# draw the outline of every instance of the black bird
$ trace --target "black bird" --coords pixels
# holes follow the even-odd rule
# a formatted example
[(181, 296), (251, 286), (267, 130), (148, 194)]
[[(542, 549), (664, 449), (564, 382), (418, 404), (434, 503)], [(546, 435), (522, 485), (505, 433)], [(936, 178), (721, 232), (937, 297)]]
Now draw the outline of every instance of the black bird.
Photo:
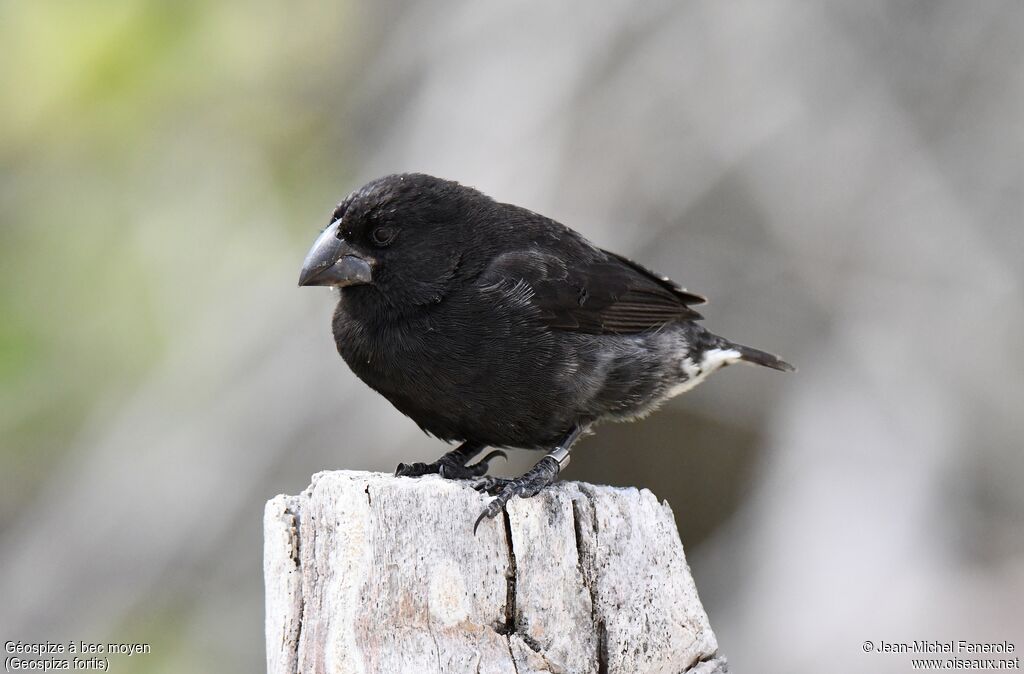
[(398, 174), (375, 179), (339, 203), (304, 262), (298, 285), (340, 287), (340, 297), (332, 322), (337, 349), (356, 375), (432, 436), (462, 443), (433, 463), (400, 464), (395, 474), (411, 476), (436, 473), (448, 478), (479, 478), (499, 450), (468, 466), (470, 460), (487, 447), (524, 448), (550, 451), (530, 470), (516, 479), (483, 478), (475, 487), (496, 495), (476, 521), (497, 515), (512, 496), (531, 497), (553, 482), (568, 462), (571, 444), (596, 421), (638, 419), (666, 400), (694, 387), (716, 370), (739, 360), (789, 372), (795, 368), (773, 355), (713, 335), (696, 322), (703, 317), (693, 308), (706, 299), (622, 256), (600, 249), (570, 228), (527, 209), (496, 201), (474, 189), (424, 174)]

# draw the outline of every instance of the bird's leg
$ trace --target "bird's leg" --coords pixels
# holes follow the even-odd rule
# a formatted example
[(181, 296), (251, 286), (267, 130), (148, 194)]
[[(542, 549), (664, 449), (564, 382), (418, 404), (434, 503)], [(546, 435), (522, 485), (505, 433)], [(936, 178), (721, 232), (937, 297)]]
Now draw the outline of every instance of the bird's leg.
[(531, 469), (521, 476), (512, 480), (500, 478), (487, 477), (474, 484), (474, 489), (496, 495), (479, 516), (474, 526), (474, 533), (483, 519), (495, 517), (505, 506), (512, 496), (524, 498), (532, 497), (554, 482), (560, 473), (569, 463), (571, 447), (586, 428), (586, 424), (574, 427), (562, 440), (557, 447), (535, 464)]
[(437, 460), (430, 464), (419, 462), (410, 464), (400, 463), (395, 472), (395, 476), (419, 476), (429, 474), (439, 474), (442, 478), (455, 479), (467, 479), (479, 477), (486, 473), (490, 461), (498, 456), (507, 458), (506, 454), (499, 450), (492, 451), (478, 462), (471, 465), (465, 465), (468, 461), (482, 450), (485, 445), (467, 440), (453, 450), (449, 451)]

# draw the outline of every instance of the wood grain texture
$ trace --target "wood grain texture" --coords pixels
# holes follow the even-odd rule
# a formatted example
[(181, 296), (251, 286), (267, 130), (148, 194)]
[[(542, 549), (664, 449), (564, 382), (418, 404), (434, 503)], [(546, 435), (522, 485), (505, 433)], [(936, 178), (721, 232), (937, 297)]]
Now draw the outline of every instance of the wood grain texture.
[(269, 674), (418, 674), (432, 672), (481, 674), (576, 673), (722, 674), (727, 671), (689, 571), (670, 508), (648, 491), (563, 482), (531, 499), (512, 499), (504, 516), (484, 523), (474, 538), (472, 522), (488, 500), (467, 484), (433, 477), (399, 478), (384, 474), (344, 471), (315, 474), (311, 486), (298, 496), (277, 496), (266, 504), (265, 519), (266, 634)]

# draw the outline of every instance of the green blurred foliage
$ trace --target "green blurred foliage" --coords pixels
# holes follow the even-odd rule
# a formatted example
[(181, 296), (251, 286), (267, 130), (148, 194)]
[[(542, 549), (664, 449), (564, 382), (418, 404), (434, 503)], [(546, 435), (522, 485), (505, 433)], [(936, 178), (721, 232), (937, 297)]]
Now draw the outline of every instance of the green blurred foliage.
[(344, 107), (352, 28), (347, 3), (242, 1), (71, 0), (0, 3), (0, 238), (0, 465), (21, 478), (0, 495), (0, 529), (18, 500), (30, 494), (40, 477), (60, 459), (90, 416), (123, 404), (170, 346), (189, 336), (189, 325), (217, 306), (210, 297), (247, 281), (254, 267), (280, 265), (282, 245), (308, 238), (334, 203), (346, 175)]

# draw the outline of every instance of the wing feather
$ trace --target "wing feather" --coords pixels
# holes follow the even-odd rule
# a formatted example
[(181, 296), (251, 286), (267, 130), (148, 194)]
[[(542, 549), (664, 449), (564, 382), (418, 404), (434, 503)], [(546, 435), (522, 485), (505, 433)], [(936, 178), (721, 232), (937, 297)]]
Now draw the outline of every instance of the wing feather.
[(531, 304), (538, 309), (542, 320), (551, 329), (592, 334), (629, 334), (658, 329), (672, 322), (702, 319), (701, 315), (691, 307), (706, 301), (703, 297), (682, 288), (666, 277), (658, 275), (627, 258), (586, 245), (581, 245), (561, 256), (536, 247), (528, 249), (503, 253), (494, 260), (481, 276), (480, 282), (486, 285), (501, 281), (526, 282), (532, 290)]

